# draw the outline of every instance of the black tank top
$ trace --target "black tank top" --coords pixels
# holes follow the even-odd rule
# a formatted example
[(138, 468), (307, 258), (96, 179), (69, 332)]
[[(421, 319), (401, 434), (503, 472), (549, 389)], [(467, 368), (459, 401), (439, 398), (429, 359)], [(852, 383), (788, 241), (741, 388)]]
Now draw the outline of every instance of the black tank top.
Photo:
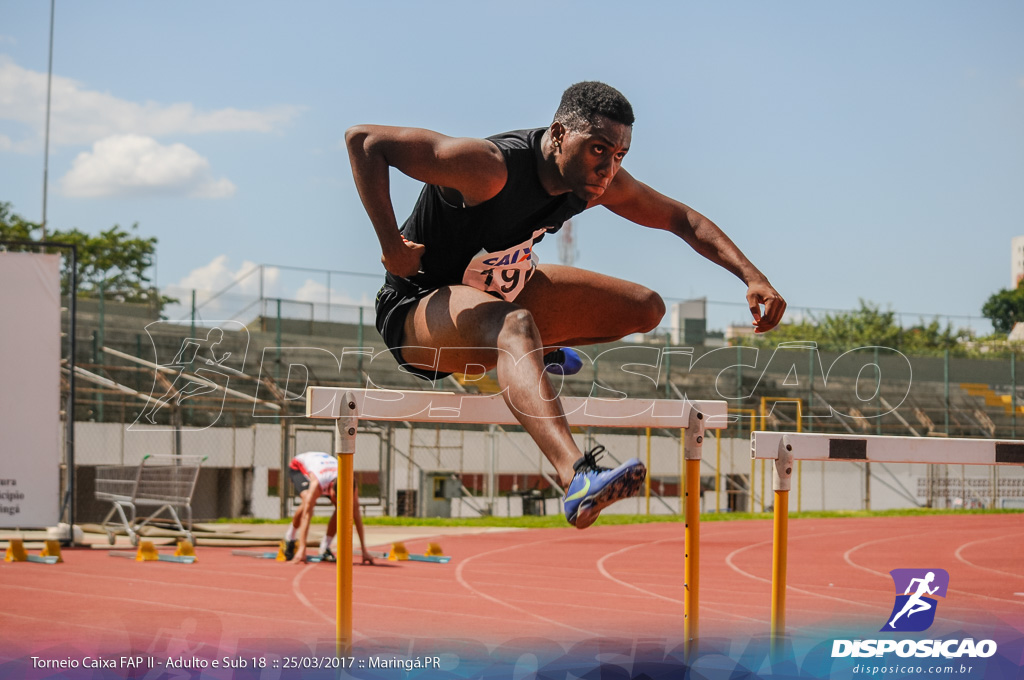
[(549, 234), (558, 231), (564, 222), (585, 209), (587, 203), (570, 192), (556, 196), (549, 195), (542, 186), (537, 169), (541, 139), (546, 128), (508, 132), (486, 138), (499, 148), (505, 160), (507, 171), (507, 181), (499, 193), (491, 199), (473, 207), (454, 206), (443, 197), (440, 186), (425, 185), (411, 213), (401, 228), (404, 238), (425, 246), (420, 273), (405, 280), (387, 273), (388, 283), (406, 289), (410, 284), (424, 291), (461, 283), (467, 264), (482, 250), (493, 252), (510, 248), (532, 237), (536, 230), (546, 228)]

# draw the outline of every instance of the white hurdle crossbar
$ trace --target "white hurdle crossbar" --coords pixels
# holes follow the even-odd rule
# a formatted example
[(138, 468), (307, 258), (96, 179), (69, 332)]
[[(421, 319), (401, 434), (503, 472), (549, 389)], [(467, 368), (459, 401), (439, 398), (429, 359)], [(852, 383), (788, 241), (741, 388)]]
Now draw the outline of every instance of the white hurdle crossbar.
[[(340, 655), (348, 655), (352, 647), (352, 527), (353, 457), (359, 420), (504, 425), (516, 425), (521, 422), (511, 411), (501, 395), (469, 395), (460, 393), (323, 387), (308, 387), (306, 398), (306, 417), (332, 419), (336, 422), (336, 454), (339, 458), (338, 501), (338, 525), (337, 650)], [(685, 429), (686, 487), (685, 507), (686, 547), (685, 561), (684, 638), (689, 642), (697, 637), (699, 568), (699, 469), (704, 431), (708, 429), (725, 429), (728, 424), (727, 402), (709, 401), (561, 397), (561, 405), (570, 426)]]
[(847, 460), (871, 462), (991, 465), (1013, 465), (1024, 464), (1024, 442), (987, 439), (970, 439), (919, 437), (837, 435), (818, 433), (753, 432), (752, 437), (752, 459), (777, 459), (783, 438), (787, 439), (792, 446), (792, 459), (797, 460), (828, 461), (835, 460)]
[(776, 644), (780, 644), (785, 634), (785, 609), (786, 567), (788, 556), (788, 500), (793, 462), (800, 460), (823, 461), (855, 461), (891, 463), (987, 465), (1024, 465), (1024, 441), (981, 439), (955, 439), (920, 437), (836, 435), (821, 433), (769, 432), (756, 431), (751, 434), (751, 458), (775, 460), (774, 485), (775, 490), (772, 580), (772, 612), (771, 635)]

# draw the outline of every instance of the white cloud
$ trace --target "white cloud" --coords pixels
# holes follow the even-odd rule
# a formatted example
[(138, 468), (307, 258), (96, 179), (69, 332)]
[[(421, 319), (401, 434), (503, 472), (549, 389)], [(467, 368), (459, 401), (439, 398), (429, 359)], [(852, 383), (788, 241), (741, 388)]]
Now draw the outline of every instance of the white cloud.
[[(163, 310), (168, 319), (188, 319), (191, 315), (191, 294), (195, 291), (199, 318), (209, 320), (229, 319), (242, 315), (247, 320), (263, 313), (257, 303), (260, 293), (261, 274), (259, 265), (247, 260), (236, 267), (232, 266), (227, 255), (218, 255), (207, 264), (192, 270), (176, 283), (161, 288), (163, 294), (179, 300), (177, 304), (170, 305)], [(262, 267), (263, 296), (268, 297), (278, 296), (280, 270), (275, 267)]]
[(5, 152), (13, 152), (23, 154), (41, 154), (44, 147), (42, 141), (34, 139), (23, 139), (19, 141), (15, 141), (6, 135), (0, 134), (0, 153)]
[[(170, 288), (178, 290), (194, 290), (215, 293), (224, 289), (234, 282), (239, 282), (229, 290), (233, 294), (260, 295), (260, 278), (259, 265), (247, 260), (243, 261), (237, 268), (232, 268), (229, 263), (229, 256), (221, 254), (207, 264), (193, 270)], [(264, 296), (276, 295), (281, 271), (275, 267), (264, 267), (262, 271)]]
[(43, 142), (37, 139), (23, 139), (19, 141), (15, 141), (4, 134), (0, 134), (0, 154), (7, 152), (12, 152), (16, 154), (39, 154), (41, 157), (43, 153)]
[(215, 179), (212, 175), (208, 161), (194, 150), (182, 144), (162, 145), (152, 138), (138, 135), (115, 135), (97, 141), (90, 151), (79, 154), (74, 161), (71, 170), (61, 179), (61, 188), (64, 195), (74, 197), (137, 196), (165, 195), (210, 198), (222, 198), (232, 196), (236, 186), (225, 178)]
[[(199, 320), (237, 319), (247, 322), (259, 316), (273, 317), (277, 314), (276, 299), (281, 299), (283, 303), (281, 310), (283, 317), (310, 320), (355, 323), (359, 320), (359, 307), (372, 308), (372, 294), (361, 293), (358, 300), (348, 292), (330, 287), (330, 307), (326, 306), (328, 287), (321, 282), (308, 278), (296, 290), (284, 282), (280, 268), (263, 265), (261, 286), (261, 266), (246, 260), (236, 267), (232, 264), (227, 254), (215, 256), (209, 263), (192, 270), (176, 283), (161, 287), (162, 294), (178, 299), (179, 303), (167, 306), (164, 311), (169, 319), (186, 320), (191, 316), (191, 296), (195, 290)], [(372, 311), (363, 317), (364, 323), (372, 323)], [(263, 295), (263, 304), (259, 304), (261, 290)]]
[[(87, 144), (104, 137), (129, 133), (159, 137), (165, 135), (236, 131), (270, 132), (289, 122), (301, 111), (299, 107), (283, 106), (257, 111), (228, 108), (210, 111), (199, 111), (190, 103), (163, 104), (150, 101), (139, 103), (121, 99), (109, 93), (86, 89), (82, 84), (69, 78), (54, 75), (52, 81), (51, 116), (51, 145)], [(42, 137), (45, 122), (46, 90), (47, 73), (21, 68), (8, 57), (0, 55), (0, 120), (10, 120), (26, 124)]]

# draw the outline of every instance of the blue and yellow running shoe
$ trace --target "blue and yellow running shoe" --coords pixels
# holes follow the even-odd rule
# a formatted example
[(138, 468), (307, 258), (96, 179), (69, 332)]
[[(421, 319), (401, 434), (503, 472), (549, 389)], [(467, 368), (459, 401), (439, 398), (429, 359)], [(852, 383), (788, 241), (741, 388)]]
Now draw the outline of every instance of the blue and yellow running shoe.
[(545, 370), (549, 373), (560, 375), (573, 375), (577, 373), (581, 370), (583, 365), (582, 360), (578, 352), (572, 348), (562, 347), (551, 351), (544, 355), (543, 359), (545, 366)]
[(584, 454), (574, 465), (575, 474), (567, 489), (563, 502), (567, 521), (579, 529), (587, 528), (596, 520), (602, 509), (615, 502), (635, 495), (643, 484), (647, 471), (642, 462), (636, 458), (631, 459), (614, 469), (605, 468), (597, 466), (597, 457), (606, 449), (602, 446), (596, 446)]

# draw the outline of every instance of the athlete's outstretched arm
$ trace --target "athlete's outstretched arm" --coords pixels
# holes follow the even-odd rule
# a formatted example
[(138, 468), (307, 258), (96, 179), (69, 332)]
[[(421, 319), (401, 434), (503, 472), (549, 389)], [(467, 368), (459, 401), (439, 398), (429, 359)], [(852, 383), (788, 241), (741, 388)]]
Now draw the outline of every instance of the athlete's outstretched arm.
[(354, 179), (360, 197), (379, 239), (382, 251), (382, 262), (389, 271), (398, 276), (411, 276), (418, 272), (423, 246), (403, 240), (399, 231), (389, 190), (389, 168), (393, 167), (414, 179), (454, 190), (467, 205), (475, 205), (494, 197), (504, 186), (507, 176), (503, 156), (494, 144), (482, 139), (448, 137), (426, 129), (367, 125), (357, 125), (347, 130), (345, 137)]
[(746, 297), (754, 321), (755, 331), (759, 333), (769, 331), (781, 321), (786, 307), (786, 302), (765, 277), (717, 225), (695, 210), (658, 192), (629, 175), (624, 169), (620, 169), (611, 184), (602, 196), (591, 202), (591, 205), (603, 205), (617, 214), (643, 226), (665, 230), (676, 234), (701, 255), (736, 275), (748, 286)]

